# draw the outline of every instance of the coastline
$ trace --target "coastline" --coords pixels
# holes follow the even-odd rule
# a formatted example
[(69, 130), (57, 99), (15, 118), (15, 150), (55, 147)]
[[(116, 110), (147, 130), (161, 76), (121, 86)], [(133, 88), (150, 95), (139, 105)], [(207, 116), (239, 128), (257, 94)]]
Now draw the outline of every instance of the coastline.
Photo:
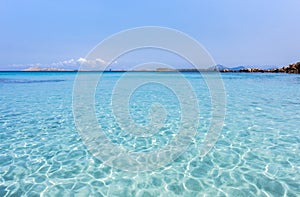
[(296, 62), (298, 63), (290, 64), (289, 66), (285, 66), (280, 68), (269, 69), (249, 68), (247, 68), (243, 67), (239, 69), (223, 67), (224, 66), (215, 66), (208, 69), (171, 69), (159, 68), (155, 70), (103, 70), (67, 70), (63, 69), (47, 68), (37, 68), (33, 69), (17, 70), (0, 70), (0, 72), (161, 72), (165, 73), (172, 72), (216, 72), (228, 73), (226, 72), (233, 73), (279, 73), (296, 74), (300, 74), (300, 62)]
[(25, 72), (23, 73), (30, 72), (28, 73), (35, 72), (46, 72), (44, 73), (53, 72), (51, 73), (60, 72), (70, 73), (77, 72), (158, 72), (162, 73), (183, 72), (207, 72), (238, 73), (279, 73), (296, 74), (300, 74), (300, 62), (297, 62), (297, 63), (286, 66), (280, 68), (266, 69), (252, 68), (248, 68), (242, 67), (238, 69), (234, 68), (229, 68), (222, 66), (218, 65), (207, 69), (173, 69), (159, 68), (155, 70), (101, 70), (67, 70), (63, 69), (47, 68), (41, 68), (18, 70), (0, 70), (0, 72)]

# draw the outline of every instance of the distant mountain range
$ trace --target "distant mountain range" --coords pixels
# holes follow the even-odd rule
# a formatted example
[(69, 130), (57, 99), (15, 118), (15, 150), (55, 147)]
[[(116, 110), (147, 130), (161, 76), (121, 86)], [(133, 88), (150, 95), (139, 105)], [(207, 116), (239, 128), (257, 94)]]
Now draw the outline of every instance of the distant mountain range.
[(232, 68), (228, 67), (218, 64), (218, 65), (211, 67), (210, 69), (219, 71), (226, 70), (233, 71), (237, 71), (247, 68), (243, 66), (233, 67)]

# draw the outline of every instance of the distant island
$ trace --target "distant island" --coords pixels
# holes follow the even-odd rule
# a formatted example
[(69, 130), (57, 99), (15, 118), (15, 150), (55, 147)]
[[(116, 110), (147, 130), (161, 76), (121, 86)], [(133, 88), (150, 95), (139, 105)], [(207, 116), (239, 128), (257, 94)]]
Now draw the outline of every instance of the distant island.
[(47, 68), (33, 67), (29, 67), (31, 68), (27, 68), (22, 71), (34, 72), (33, 71), (39, 72), (40, 71), (45, 71), (49, 72), (53, 71), (51, 72), (55, 71), (53, 72), (58, 71), (67, 71), (67, 70), (59, 68)]
[[(256, 73), (285, 73), (296, 74), (300, 74), (300, 62), (296, 62), (298, 63), (291, 64), (280, 68), (266, 69), (252, 68), (248, 68), (243, 66), (235, 67), (231, 68), (220, 65), (213, 66), (207, 69), (200, 69), (201, 72), (213, 72), (217, 71), (222, 72), (235, 72)], [(97, 70), (68, 70), (60, 68), (45, 68), (35, 67), (31, 67), (23, 70), (21, 71), (30, 72), (197, 72), (200, 70), (193, 68), (189, 69), (189, 68), (180, 69), (164, 68), (157, 68), (153, 70), (140, 69), (138, 70), (107, 70), (103, 71)]]

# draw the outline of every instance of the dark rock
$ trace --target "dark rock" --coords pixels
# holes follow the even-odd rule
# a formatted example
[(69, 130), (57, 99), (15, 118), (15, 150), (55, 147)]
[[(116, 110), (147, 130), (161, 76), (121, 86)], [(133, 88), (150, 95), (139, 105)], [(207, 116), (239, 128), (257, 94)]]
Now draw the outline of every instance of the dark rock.
[[(265, 72), (280, 73), (285, 73), (300, 74), (300, 62), (298, 62), (294, 64), (290, 64), (289, 66), (285, 66), (281, 68), (277, 68), (269, 70), (264, 70), (256, 68), (244, 68), (239, 70), (239, 72), (263, 72), (261, 73)], [(225, 72), (227, 71), (222, 71)]]
[(291, 64), (287, 67), (283, 67), (285, 68), (285, 72), (287, 73), (300, 74), (300, 62), (298, 62), (294, 64)]

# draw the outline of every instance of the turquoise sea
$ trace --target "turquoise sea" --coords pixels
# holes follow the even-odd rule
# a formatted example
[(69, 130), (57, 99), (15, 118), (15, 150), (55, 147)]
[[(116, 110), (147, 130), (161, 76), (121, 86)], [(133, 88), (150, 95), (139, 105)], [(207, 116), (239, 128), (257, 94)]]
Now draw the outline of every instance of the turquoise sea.
[[(165, 166), (151, 171), (124, 171), (105, 164), (91, 153), (87, 148), (76, 128), (72, 108), (72, 94), (76, 73), (70, 72), (0, 72), (0, 196), (196, 196), (300, 196), (300, 75), (267, 73), (221, 73), (226, 93), (226, 114), (223, 128), (216, 144), (205, 157), (200, 157), (197, 150), (204, 138), (208, 128), (211, 115), (211, 102), (208, 88), (199, 73), (183, 73), (184, 78), (194, 87), (194, 92), (197, 97), (200, 111), (199, 124), (195, 138), (187, 149), (172, 162)], [(124, 73), (105, 73), (95, 93), (95, 111), (99, 124), (112, 143), (123, 146), (134, 152), (152, 152), (165, 146), (176, 136), (180, 123), (180, 105), (175, 93), (157, 83), (140, 86), (134, 93), (128, 104), (128, 109), (135, 124), (142, 125), (149, 123), (149, 107), (154, 102), (161, 104), (167, 113), (164, 124), (151, 139), (127, 135), (120, 129), (111, 109), (111, 98), (114, 85)], [(131, 77), (154, 80), (174, 77), (172, 73), (138, 73), (132, 73)], [(93, 73), (83, 73), (92, 77)]]

